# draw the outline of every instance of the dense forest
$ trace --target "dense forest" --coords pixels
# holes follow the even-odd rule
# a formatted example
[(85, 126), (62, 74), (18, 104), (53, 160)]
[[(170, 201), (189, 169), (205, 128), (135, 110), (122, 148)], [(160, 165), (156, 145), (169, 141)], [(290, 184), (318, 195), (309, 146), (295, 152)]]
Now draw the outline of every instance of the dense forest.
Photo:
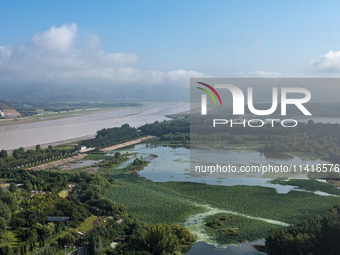
[(94, 139), (86, 140), (81, 142), (81, 145), (84, 145), (88, 147), (103, 147), (112, 145), (123, 142), (127, 140), (139, 137), (140, 134), (136, 128), (131, 127), (127, 124), (125, 124), (120, 127), (108, 128), (107, 128), (97, 131), (96, 135)]
[(336, 160), (340, 160), (340, 124), (332, 124), (314, 123), (312, 120), (307, 123), (299, 123), (295, 128), (286, 128), (279, 126), (272, 128), (270, 123), (260, 128), (243, 127), (236, 126), (231, 128), (221, 127), (217, 127), (215, 132), (211, 134), (209, 128), (200, 128), (200, 133), (191, 133), (191, 143), (196, 144), (214, 142), (218, 141), (233, 144), (241, 144), (250, 141), (256, 141), (260, 143), (259, 150), (266, 152), (281, 152), (300, 151), (318, 155), (322, 157), (327, 157)]
[(340, 232), (340, 206), (333, 208), (323, 216), (316, 216), (302, 222), (279, 231), (275, 231), (266, 238), (266, 248), (269, 255), (293, 255), (297, 254), (316, 255), (335, 255), (340, 254), (340, 244), (338, 240)]

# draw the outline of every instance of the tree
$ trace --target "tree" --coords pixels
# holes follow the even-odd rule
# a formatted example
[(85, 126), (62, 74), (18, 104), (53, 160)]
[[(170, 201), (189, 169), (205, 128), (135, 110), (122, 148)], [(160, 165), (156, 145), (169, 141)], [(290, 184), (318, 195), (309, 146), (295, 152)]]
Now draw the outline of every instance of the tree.
[(189, 245), (195, 242), (196, 242), (196, 237), (192, 234), (188, 228), (180, 226), (181, 225), (172, 225), (172, 233), (174, 233), (178, 238), (181, 246), (182, 245)]
[(58, 242), (62, 244), (62, 245), (66, 245), (73, 244), (75, 242), (75, 238), (71, 233), (67, 233), (66, 235), (65, 233), (65, 236), (61, 238), (60, 237)]
[(38, 152), (42, 151), (41, 150), (41, 146), (40, 145), (36, 145), (35, 150)]
[(3, 188), (1, 186), (0, 188), (0, 197), (1, 199), (4, 195), (5, 197), (5, 192)]
[(11, 212), (9, 208), (5, 202), (4, 204), (1, 200), (0, 202), (0, 217), (4, 219), (6, 222), (7, 224), (10, 220), (11, 216)]
[(5, 232), (7, 224), (6, 225), (6, 220), (2, 217), (0, 217), (0, 236), (3, 236)]
[(180, 254), (180, 249), (179, 240), (177, 236), (172, 232), (172, 229), (170, 225), (166, 224), (157, 224), (151, 228), (150, 233), (149, 231), (148, 241), (150, 245), (151, 250), (155, 255), (164, 253), (169, 254)]
[(31, 231), (29, 235), (28, 241), (31, 243), (35, 243), (36, 242), (38, 238), (38, 234), (36, 229), (35, 229), (31, 230)]
[(0, 255), (12, 255), (13, 253), (13, 251), (11, 247), (9, 246), (4, 246), (0, 247)]
[(37, 223), (36, 226), (37, 231), (39, 235), (40, 236), (44, 238), (45, 239), (52, 235), (54, 231), (55, 227), (54, 228), (54, 223), (48, 223), (47, 225), (43, 225), (39, 223)]
[(9, 189), (9, 191), (13, 193), (17, 191), (17, 186), (13, 183), (11, 183)]
[(1, 150), (0, 153), (0, 158), (7, 158), (8, 155), (6, 150)]
[(24, 219), (21, 217), (15, 217), (16, 214), (14, 214), (14, 218), (12, 218), (12, 221), (15, 227), (15, 228), (19, 228), (25, 225), (26, 223), (25, 219)]
[(11, 193), (8, 194), (2, 198), (2, 201), (6, 203), (7, 203), (7, 204), (11, 211), (15, 211), (17, 209), (18, 203), (17, 199), (15, 194)]

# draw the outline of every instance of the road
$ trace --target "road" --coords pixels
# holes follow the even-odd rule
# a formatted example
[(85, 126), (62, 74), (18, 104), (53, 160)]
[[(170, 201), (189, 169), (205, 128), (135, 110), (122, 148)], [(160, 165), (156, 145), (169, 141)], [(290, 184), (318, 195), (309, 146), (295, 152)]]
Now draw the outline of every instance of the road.
[(74, 161), (80, 160), (88, 155), (85, 153), (83, 154), (79, 154), (79, 155), (67, 158), (55, 161), (53, 161), (49, 163), (37, 166), (29, 168), (28, 170), (32, 170), (36, 171), (44, 169), (55, 166), (61, 165)]
[(78, 255), (88, 255), (88, 249), (92, 246), (89, 244), (86, 245), (81, 247), (78, 251)]
[(130, 141), (120, 144), (116, 145), (101, 149), (102, 152), (106, 152), (118, 149), (132, 145), (136, 144), (148, 139), (154, 138), (156, 136), (148, 136), (146, 137), (141, 138), (134, 140)]

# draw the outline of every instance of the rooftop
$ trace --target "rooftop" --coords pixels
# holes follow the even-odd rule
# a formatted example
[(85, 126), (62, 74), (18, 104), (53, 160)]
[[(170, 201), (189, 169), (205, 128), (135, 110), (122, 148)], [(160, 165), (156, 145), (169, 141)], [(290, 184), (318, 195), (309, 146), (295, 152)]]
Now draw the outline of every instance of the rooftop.
[(49, 216), (47, 219), (47, 221), (56, 222), (67, 222), (69, 219), (69, 217), (57, 217)]

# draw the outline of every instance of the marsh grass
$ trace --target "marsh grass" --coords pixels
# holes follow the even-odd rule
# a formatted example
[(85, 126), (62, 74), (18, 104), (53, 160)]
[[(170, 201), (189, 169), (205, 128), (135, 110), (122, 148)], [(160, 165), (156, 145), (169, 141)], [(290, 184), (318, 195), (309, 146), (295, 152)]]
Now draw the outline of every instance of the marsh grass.
[(248, 218), (236, 215), (230, 215), (221, 213), (210, 216), (203, 218), (205, 224), (203, 228), (212, 239), (220, 245), (242, 242), (245, 240), (254, 241), (266, 236), (272, 232), (272, 231), (282, 229), (283, 227), (257, 220), (250, 219)]

